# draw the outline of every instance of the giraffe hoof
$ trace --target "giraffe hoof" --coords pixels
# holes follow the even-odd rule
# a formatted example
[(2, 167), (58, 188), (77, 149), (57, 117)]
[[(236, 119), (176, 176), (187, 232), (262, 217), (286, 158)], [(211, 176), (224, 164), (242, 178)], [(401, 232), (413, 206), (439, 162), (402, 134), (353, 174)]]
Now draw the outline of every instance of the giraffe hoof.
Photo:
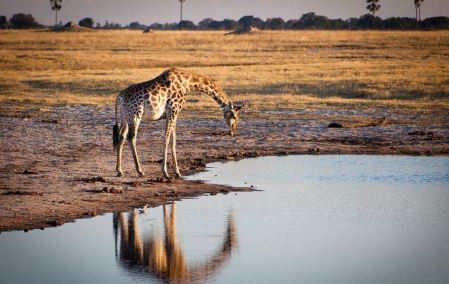
[(122, 172), (118, 172), (117, 175), (117, 177), (119, 177), (123, 176), (123, 173)]
[(138, 172), (139, 177), (144, 177), (145, 175), (145, 173), (140, 171), (141, 172)]
[(176, 178), (177, 178), (181, 179), (182, 177), (183, 176), (179, 173), (176, 173)]

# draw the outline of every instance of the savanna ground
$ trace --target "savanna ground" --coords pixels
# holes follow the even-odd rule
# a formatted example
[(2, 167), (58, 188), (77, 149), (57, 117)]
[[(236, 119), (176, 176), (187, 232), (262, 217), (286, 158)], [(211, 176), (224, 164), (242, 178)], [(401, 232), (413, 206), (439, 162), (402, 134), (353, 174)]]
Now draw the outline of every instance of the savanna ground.
[[(263, 32), (259, 34), (224, 36), (224, 32), (158, 32), (146, 34), (136, 31), (94, 31), (72, 32), (24, 31), (0, 31), (0, 147), (0, 230), (27, 229), (57, 225), (80, 217), (145, 205), (154, 206), (174, 199), (206, 193), (228, 192), (231, 188), (181, 180), (162, 180), (160, 169), (164, 122), (144, 122), (138, 134), (138, 147), (146, 178), (137, 178), (129, 151), (124, 152), (125, 178), (115, 178), (115, 156), (112, 150), (111, 131), (114, 117), (113, 106), (116, 94), (131, 83), (149, 80), (167, 68), (174, 66), (189, 69), (217, 80), (234, 102), (245, 103), (236, 139), (227, 135), (221, 113), (211, 98), (199, 93), (190, 94), (178, 124), (178, 157), (182, 174), (187, 174), (204, 169), (205, 162), (263, 155), (342, 153), (393, 154), (449, 154), (449, 32), (303, 31)], [(329, 122), (339, 122), (344, 128), (327, 128)]]

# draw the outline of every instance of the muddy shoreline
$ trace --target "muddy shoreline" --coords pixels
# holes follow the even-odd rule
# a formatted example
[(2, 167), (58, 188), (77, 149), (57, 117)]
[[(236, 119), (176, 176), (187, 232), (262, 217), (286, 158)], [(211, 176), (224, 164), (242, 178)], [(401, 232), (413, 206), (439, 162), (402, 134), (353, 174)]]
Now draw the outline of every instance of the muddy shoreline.
[[(138, 133), (138, 150), (146, 177), (139, 178), (134, 170), (130, 151), (125, 149), (123, 162), (125, 177), (115, 177), (115, 155), (112, 150), (111, 131), (113, 112), (112, 107), (82, 106), (66, 106), (19, 111), (12, 105), (0, 107), (0, 126), (2, 130), (0, 143), (3, 154), (0, 159), (0, 231), (41, 229), (71, 222), (78, 218), (89, 217), (109, 212), (123, 211), (142, 206), (154, 207), (171, 201), (207, 194), (227, 194), (231, 192), (251, 191), (251, 188), (238, 188), (209, 184), (200, 181), (168, 180), (161, 178), (160, 163), (164, 122), (144, 122)], [(309, 108), (295, 111), (265, 111), (245, 110), (235, 139), (228, 135), (218, 110), (199, 114), (186, 110), (178, 123), (178, 159), (183, 176), (204, 170), (207, 163), (270, 155), (313, 154), (395, 154), (418, 155), (449, 155), (449, 139), (448, 110), (422, 110), (418, 112), (407, 109), (372, 108), (350, 109)], [(331, 123), (339, 123), (343, 127), (329, 128)]]

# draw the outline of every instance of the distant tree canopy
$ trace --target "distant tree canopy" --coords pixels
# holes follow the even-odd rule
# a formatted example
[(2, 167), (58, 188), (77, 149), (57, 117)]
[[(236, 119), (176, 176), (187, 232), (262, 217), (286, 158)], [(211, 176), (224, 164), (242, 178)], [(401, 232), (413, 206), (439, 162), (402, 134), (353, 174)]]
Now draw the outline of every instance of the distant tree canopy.
[(146, 28), (146, 25), (141, 24), (137, 21), (133, 22), (131, 22), (128, 26), (128, 28), (133, 29), (135, 29), (142, 30)]
[(270, 18), (265, 21), (264, 26), (265, 29), (276, 30), (280, 30), (285, 28), (285, 21), (281, 18)]
[(15, 14), (10, 18), (9, 22), (11, 27), (17, 29), (22, 29), (39, 28), (43, 26), (39, 24), (39, 23), (35, 21), (34, 17), (30, 14), (26, 14), (20, 13), (19, 14)]
[(84, 18), (78, 22), (79, 26), (87, 27), (89, 28), (93, 28), (94, 24), (94, 20), (91, 18), (89, 17), (85, 17), (87, 18)]
[(312, 13), (307, 13), (302, 15), (298, 22), (293, 26), (294, 28), (303, 29), (316, 29), (320, 28), (323, 29), (327, 29), (331, 27), (331, 24), (329, 19), (325, 16), (321, 16), (314, 14), (316, 13), (310, 12)]
[(247, 29), (250, 27), (255, 27), (261, 29), (263, 28), (264, 21), (257, 17), (255, 17), (251, 15), (247, 16), (244, 16), (238, 20), (238, 22), (239, 26), (243, 29)]
[(449, 18), (447, 17), (429, 17), (431, 18), (426, 18), (426, 19), (422, 21), (421, 26), (426, 29), (449, 29)]
[(212, 23), (214, 20), (211, 18), (206, 18), (202, 20), (198, 23), (197, 28), (200, 29), (205, 30), (203, 29), (208, 29), (211, 22)]
[(8, 20), (6, 16), (2, 15), (0, 17), (0, 29), (4, 29), (8, 28)]
[(374, 15), (369, 14), (365, 14), (360, 17), (357, 22), (357, 28), (362, 29), (367, 29), (374, 28), (379, 29), (383, 28), (383, 21), (381, 18), (373, 16)]
[(191, 30), (196, 29), (196, 25), (191, 21), (187, 20), (183, 20), (179, 22), (177, 26), (178, 29), (184, 29)]

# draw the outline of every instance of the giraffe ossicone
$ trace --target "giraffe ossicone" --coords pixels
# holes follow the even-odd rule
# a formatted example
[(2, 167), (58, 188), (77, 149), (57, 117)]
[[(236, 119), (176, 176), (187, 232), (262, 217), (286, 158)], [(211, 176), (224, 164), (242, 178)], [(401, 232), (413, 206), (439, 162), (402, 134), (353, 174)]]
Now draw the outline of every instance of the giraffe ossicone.
[[(169, 177), (167, 170), (167, 154), (171, 141), (171, 147), (173, 164), (175, 171), (177, 177), (181, 177), (176, 156), (176, 126), (177, 118), (186, 100), (185, 97), (188, 92), (194, 90), (200, 91), (212, 97), (222, 109), (225, 121), (230, 130), (231, 136), (235, 136), (238, 122), (238, 113), (241, 107), (233, 104), (229, 98), (219, 86), (215, 82), (204, 76), (180, 69), (176, 68), (172, 68), (165, 71), (155, 78), (149, 81), (131, 85), (119, 93), (116, 100), (115, 109), (115, 116), (116, 120), (113, 129), (113, 144), (114, 148), (117, 152), (117, 160), (116, 169), (118, 177), (124, 175), (121, 167), (123, 147), (125, 138), (129, 141), (133, 156), (136, 170), (140, 176), (144, 176), (138, 157), (136, 145), (138, 128), (142, 119), (155, 120), (166, 118), (165, 140), (162, 163), (162, 171), (165, 177)], [(120, 112), (120, 127), (118, 121), (118, 112)]]

